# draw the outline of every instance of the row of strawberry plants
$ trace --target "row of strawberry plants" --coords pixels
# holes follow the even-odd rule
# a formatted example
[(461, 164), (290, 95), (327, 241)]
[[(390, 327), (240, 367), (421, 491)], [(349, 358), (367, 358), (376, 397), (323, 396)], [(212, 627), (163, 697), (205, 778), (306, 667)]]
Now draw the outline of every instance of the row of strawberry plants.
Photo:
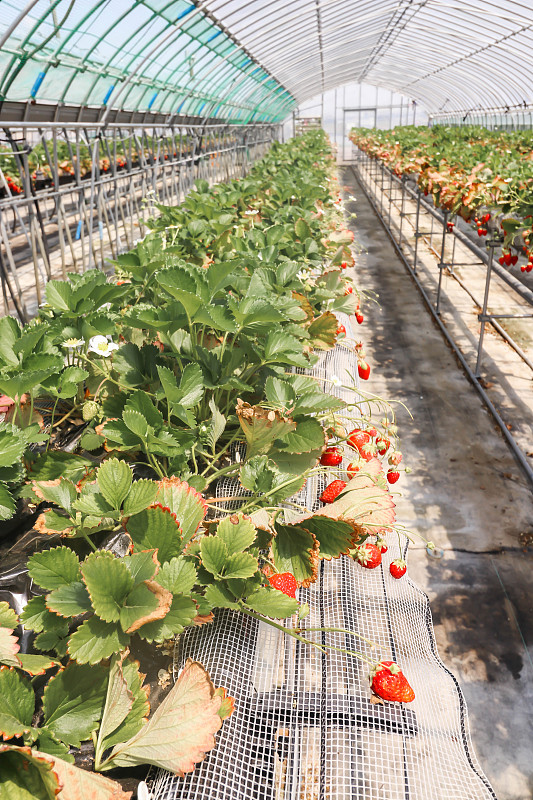
[[(307, 644), (301, 628), (281, 626), (273, 620), (307, 615), (308, 608), (296, 599), (296, 589), (316, 580), (319, 558), (354, 557), (365, 568), (377, 567), (386, 548), (384, 534), (394, 529), (394, 506), (386, 485), (397, 480), (401, 454), (394, 449), (395, 428), (388, 416), (377, 427), (363, 411), (369, 407), (368, 395), (355, 391), (349, 403), (324, 393), (316, 378), (294, 372), (314, 366), (318, 351), (342, 345), (353, 352), (363, 378), (369, 377), (361, 346), (349, 341), (335, 313), (359, 313), (359, 296), (345, 268), (353, 264), (350, 233), (344, 227), (332, 156), (322, 133), (314, 133), (286, 145), (276, 145), (247, 178), (212, 188), (201, 181), (180, 208), (160, 207), (149, 236), (117, 260), (111, 278), (96, 270), (49, 283), (38, 319), (22, 329), (12, 317), (0, 320), (0, 390), (5, 391), (6, 420), (1, 424), (0, 487), (4, 517), (13, 512), (15, 496), (42, 510), (35, 524), (45, 543), (28, 561), (28, 572), (37, 590), (19, 618), (35, 634), (32, 653), (21, 653), (14, 631), (19, 619), (6, 605), (0, 607), (0, 693), (8, 698), (9, 712), (0, 722), (7, 744), (0, 757), (19, 776), (21, 755), (35, 780), (44, 770), (38, 759), (52, 759), (59, 773), (74, 770), (72, 750), (88, 739), (94, 742), (94, 767), (98, 772), (149, 763), (184, 774), (214, 745), (214, 734), (233, 706), (222, 689), (215, 689), (199, 664), (190, 664), (149, 722), (144, 677), (132, 656), (141, 642), (162, 643), (192, 626), (211, 622), (214, 609), (228, 608), (265, 621)], [(373, 689), (389, 700), (413, 700), (414, 694), (395, 665), (353, 652), (372, 666)], [(315, 515), (291, 499), (317, 471), (335, 478), (322, 495), (323, 507)], [(238, 513), (228, 515), (213, 487), (231, 477), (247, 492)], [(358, 406), (363, 420), (359, 429), (347, 432), (342, 418)], [(346, 476), (338, 472), (343, 450), (354, 454)], [(300, 512), (296, 522), (283, 519), (284, 503)], [(167, 740), (169, 723), (176, 727), (176, 739)], [(62, 449), (66, 433), (76, 448)], [(405, 570), (402, 563), (391, 570), (399, 578)]]
[[(90, 177), (93, 163), (92, 146), (81, 144), (73, 147), (64, 141), (57, 141), (54, 148), (54, 141), (50, 140), (45, 143), (37, 143), (27, 155), (29, 175), (34, 188), (39, 189), (54, 186), (53, 178), (54, 174), (51, 161), (52, 151), (57, 161), (57, 172), (61, 183), (73, 182), (77, 172), (82, 179)], [(100, 173), (108, 173), (114, 168), (118, 171), (126, 169), (129, 162), (133, 168), (143, 163), (161, 163), (191, 156), (193, 149), (192, 141), (184, 137), (176, 137), (162, 142), (145, 135), (141, 146), (138, 140), (128, 138), (115, 142), (108, 149), (102, 141), (99, 146), (97, 165)], [(17, 159), (12, 150), (4, 147), (0, 149), (0, 164), (10, 195), (17, 195), (23, 193), (23, 183)], [(206, 136), (196, 152), (206, 152), (216, 149), (216, 140)], [(0, 197), (5, 193), (5, 186), (0, 184)], [(73, 157), (73, 150), (77, 153)]]
[[(350, 134), (351, 141), (361, 150), (382, 161), (398, 176), (409, 175), (415, 177), (421, 190), (432, 198), (435, 205), (472, 223), (480, 238), (502, 234), (502, 250), (499, 261), (502, 265), (513, 266), (524, 256), (520, 266), (522, 272), (531, 272), (533, 268), (533, 135), (531, 131), (493, 131), (476, 126), (448, 127), (437, 125), (430, 128), (409, 126), (387, 130), (353, 129)], [(453, 229), (454, 222), (452, 218), (448, 223), (449, 230)]]

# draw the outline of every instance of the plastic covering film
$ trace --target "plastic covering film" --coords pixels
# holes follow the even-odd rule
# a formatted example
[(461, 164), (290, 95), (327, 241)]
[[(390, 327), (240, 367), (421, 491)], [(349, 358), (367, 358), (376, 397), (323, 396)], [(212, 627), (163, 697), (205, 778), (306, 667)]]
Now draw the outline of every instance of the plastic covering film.
[(418, 100), (430, 113), (532, 103), (531, 75), (533, 68), (533, 19), (530, 2), (513, 0), (446, 0), (254, 0), (28, 0), (0, 0), (0, 113), (2, 100), (52, 103), (221, 119), (238, 122), (283, 120), (294, 106), (323, 91), (352, 81), (383, 86)]
[[(361, 650), (376, 660), (387, 657), (399, 661), (416, 693), (416, 700), (408, 706), (390, 703), (375, 705), (370, 702), (368, 667), (355, 657), (329, 649), (326, 655), (242, 614), (220, 611), (212, 625), (190, 630), (177, 641), (175, 653), (175, 678), (189, 656), (202, 662), (216, 685), (224, 686), (236, 700), (236, 710), (218, 734), (216, 747), (193, 772), (182, 779), (160, 770), (152, 776), (151, 789), (154, 800), (350, 800), (486, 800), (495, 797), (471, 750), (464, 699), (456, 680), (442, 664), (436, 651), (428, 598), (408, 577), (397, 582), (388, 572), (390, 560), (401, 556), (397, 536), (390, 536), (382, 567), (366, 571), (348, 557), (321, 563), (318, 580), (308, 589), (299, 589), (299, 599), (308, 602), (312, 611), (300, 624), (302, 628), (335, 627), (357, 632), (376, 643), (375, 651), (357, 637), (343, 633), (306, 633), (318, 642), (349, 650)], [(341, 345), (323, 355), (311, 374), (324, 379), (335, 375), (349, 385), (356, 366), (355, 357)], [(314, 476), (295, 499), (314, 510), (321, 506), (317, 498), (325, 484)], [(243, 490), (227, 479), (216, 488), (218, 497), (236, 496), (227, 509), (238, 509)], [(327, 382), (323, 388), (349, 400), (348, 392)], [(349, 317), (338, 315), (351, 336)]]
[(387, 87), (420, 101), (427, 111), (482, 108), (502, 104), (520, 104), (532, 101), (533, 41), (532, 2), (513, 0), (390, 0), (219, 0), (208, 0), (207, 6), (284, 85), (301, 102), (323, 91), (351, 81)]
[(234, 122), (273, 121), (286, 116), (288, 106), (295, 103), (289, 93), (232, 38), (201, 12), (205, 2), (194, 3), (189, 0), (86, 0), (40, 0), (28, 3), (24, 0), (0, 0), (0, 42), (13, 26), (0, 51), (0, 101), (63, 103), (79, 106), (110, 107), (169, 115), (198, 116), (223, 119)]

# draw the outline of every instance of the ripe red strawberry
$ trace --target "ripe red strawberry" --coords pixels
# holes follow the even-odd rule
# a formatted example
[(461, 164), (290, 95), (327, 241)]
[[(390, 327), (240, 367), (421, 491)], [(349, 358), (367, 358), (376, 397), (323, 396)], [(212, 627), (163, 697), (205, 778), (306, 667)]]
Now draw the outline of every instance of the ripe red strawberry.
[(390, 661), (380, 661), (374, 668), (371, 674), (371, 682), (372, 690), (380, 697), (385, 700), (396, 702), (412, 702), (415, 698), (415, 694), (397, 663)]
[(407, 567), (406, 562), (402, 559), (394, 559), (390, 564), (390, 573), (394, 578), (399, 579), (406, 573)]
[(371, 460), (375, 456), (376, 452), (375, 444), (371, 442), (363, 445), (359, 448), (359, 452), (362, 459), (363, 459), (367, 462)]
[(293, 574), (287, 571), (286, 573), (280, 573), (272, 575), (268, 579), (270, 584), (273, 588), (282, 592), (290, 597), (295, 598), (295, 592), (297, 588), (297, 582)]
[(359, 377), (363, 380), (368, 380), (370, 373), (370, 365), (365, 361), (363, 360), (358, 362), (358, 371)]
[(366, 541), (365, 543), (356, 547), (355, 552), (357, 561), (364, 567), (368, 569), (373, 569), (379, 566), (381, 563), (382, 558), (380, 549), (374, 544)]
[(498, 260), (501, 266), (502, 264), (502, 267), (505, 263), (505, 257), (503, 256), (501, 256)]
[(380, 455), (384, 455), (390, 447), (390, 439), (381, 436), (376, 439), (376, 443), (377, 451)]
[(341, 268), (344, 269), (348, 268), (347, 267), (347, 262), (343, 261), (341, 264)]
[(382, 554), (382, 555), (388, 551), (388, 547), (385, 540), (381, 538), (377, 538), (376, 545), (380, 550)]
[(337, 479), (327, 486), (322, 493), (319, 498), (322, 502), (327, 504), (333, 502), (337, 497), (345, 488), (347, 484), (343, 481)]
[(398, 471), (394, 470), (389, 470), (387, 473), (387, 480), (390, 484), (394, 484), (398, 481), (400, 477), (400, 473)]
[(342, 338), (346, 337), (346, 330), (344, 325), (339, 325), (339, 326), (336, 331), (336, 336)]
[(364, 320), (364, 318), (363, 314), (359, 311), (357, 311), (356, 314), (356, 319), (358, 323), (358, 324), (362, 324)]
[(516, 265), (518, 260), (518, 256), (517, 255), (513, 255), (511, 258), (511, 265)]
[(360, 429), (353, 429), (349, 434), (347, 441), (350, 446), (357, 450), (358, 450), (365, 444), (369, 443), (371, 438), (368, 432), (364, 431)]
[(349, 478), (352, 479), (360, 469), (361, 468), (360, 464), (352, 462), (348, 465), (347, 469), (347, 473)]
[(331, 467), (336, 466), (342, 462), (342, 455), (339, 451), (337, 447), (328, 447), (321, 456), (320, 461), (322, 465)]
[(348, 286), (345, 291), (345, 296), (346, 296), (353, 293), (353, 288), (352, 286)]

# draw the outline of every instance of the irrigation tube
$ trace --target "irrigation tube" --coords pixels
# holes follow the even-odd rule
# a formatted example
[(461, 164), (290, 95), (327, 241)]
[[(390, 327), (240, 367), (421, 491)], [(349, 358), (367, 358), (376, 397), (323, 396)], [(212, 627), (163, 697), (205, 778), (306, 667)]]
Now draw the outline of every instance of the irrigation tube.
[(359, 185), (364, 192), (389, 238), (397, 254), (415, 282), (427, 306), (439, 328), (459, 360), (467, 376), (481, 397), (487, 408), (500, 428), (517, 461), (533, 491), (533, 471), (525, 455), (508, 430), (503, 420), (469, 365), (437, 313), (429, 297), (410, 264), (401, 250), (390, 228), (386, 223), (383, 215), (380, 211), (377, 204), (352, 164), (350, 167)]

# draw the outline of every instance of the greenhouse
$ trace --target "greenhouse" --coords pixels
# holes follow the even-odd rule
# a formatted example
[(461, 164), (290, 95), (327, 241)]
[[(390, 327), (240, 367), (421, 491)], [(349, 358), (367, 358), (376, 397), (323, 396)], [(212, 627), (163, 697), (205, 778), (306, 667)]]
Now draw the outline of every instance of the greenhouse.
[(533, 800), (533, 4), (511, 0), (131, 0), (0, 0), (0, 800)]

